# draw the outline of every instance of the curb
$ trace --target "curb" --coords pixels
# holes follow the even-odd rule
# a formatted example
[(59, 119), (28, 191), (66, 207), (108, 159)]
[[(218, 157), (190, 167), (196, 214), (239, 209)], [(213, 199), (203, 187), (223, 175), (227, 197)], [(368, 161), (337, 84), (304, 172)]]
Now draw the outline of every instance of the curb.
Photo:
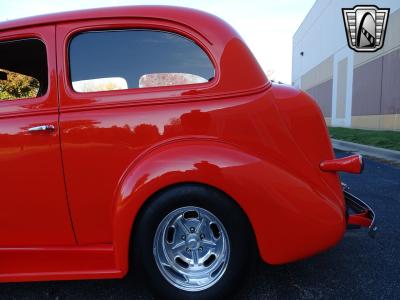
[(365, 155), (400, 163), (400, 151), (391, 150), (370, 146), (349, 142), (335, 139), (331, 139), (332, 143), (334, 149), (345, 151), (356, 152)]

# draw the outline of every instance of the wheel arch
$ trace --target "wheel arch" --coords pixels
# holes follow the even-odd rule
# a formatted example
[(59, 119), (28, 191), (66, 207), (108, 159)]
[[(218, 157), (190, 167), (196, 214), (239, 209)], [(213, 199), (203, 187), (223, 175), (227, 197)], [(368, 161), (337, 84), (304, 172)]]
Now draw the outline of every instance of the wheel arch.
[[(141, 220), (141, 215), (150, 205), (152, 201), (165, 192), (167, 192), (172, 189), (178, 188), (195, 187), (193, 186), (206, 188), (223, 195), (238, 207), (246, 221), (249, 229), (250, 237), (252, 240), (254, 248), (258, 254), (258, 250), (257, 241), (255, 235), (255, 231), (249, 217), (240, 204), (239, 201), (236, 200), (230, 195), (223, 190), (215, 186), (210, 185), (206, 183), (200, 182), (186, 181), (188, 182), (178, 182), (162, 188), (160, 190), (156, 191), (142, 204), (137, 213), (133, 221), (132, 227), (131, 229), (130, 250), (133, 250), (132, 248), (134, 243), (136, 231), (137, 227)], [(129, 256), (133, 253), (130, 251)]]
[[(140, 217), (140, 213), (156, 195), (172, 187), (190, 184), (200, 185), (209, 187), (224, 194), (238, 205), (246, 217), (255, 236), (255, 229), (251, 219), (243, 204), (235, 195), (233, 186), (237, 186), (235, 175), (242, 169), (258, 163), (258, 158), (245, 153), (233, 146), (222, 142), (200, 140), (179, 141), (162, 146), (142, 156), (139, 161), (135, 162), (129, 167), (120, 183), (116, 193), (113, 212), (113, 242), (116, 258), (116, 266), (126, 274), (129, 266), (129, 248), (135, 243), (131, 239), (133, 235), (136, 222)], [(240, 186), (246, 185), (243, 182)]]

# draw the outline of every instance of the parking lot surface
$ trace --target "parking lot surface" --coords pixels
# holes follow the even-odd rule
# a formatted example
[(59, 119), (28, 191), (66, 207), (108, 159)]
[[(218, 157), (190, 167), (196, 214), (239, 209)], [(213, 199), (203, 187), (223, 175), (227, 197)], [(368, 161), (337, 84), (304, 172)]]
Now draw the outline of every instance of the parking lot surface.
[[(388, 163), (366, 158), (364, 173), (360, 175), (341, 174), (342, 180), (350, 186), (351, 192), (369, 204), (375, 210), (379, 231), (375, 239), (369, 238), (365, 230), (352, 230), (347, 232), (343, 240), (335, 247), (323, 253), (305, 260), (282, 266), (269, 266), (262, 263), (258, 264), (253, 272), (247, 278), (242, 288), (237, 292), (236, 299), (400, 299), (400, 167)], [(149, 299), (153, 299), (140, 279), (142, 274), (134, 273), (122, 280), (102, 280), (0, 284), (0, 299)], [(337, 152), (338, 157), (349, 153)]]

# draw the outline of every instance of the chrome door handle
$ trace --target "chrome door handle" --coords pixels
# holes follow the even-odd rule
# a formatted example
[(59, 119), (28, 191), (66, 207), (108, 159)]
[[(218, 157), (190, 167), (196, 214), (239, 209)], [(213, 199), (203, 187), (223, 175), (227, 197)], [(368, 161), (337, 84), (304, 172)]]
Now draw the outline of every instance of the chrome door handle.
[(51, 131), (51, 132), (55, 130), (55, 126), (53, 125), (41, 125), (39, 126), (32, 127), (28, 129), (28, 132), (47, 131)]

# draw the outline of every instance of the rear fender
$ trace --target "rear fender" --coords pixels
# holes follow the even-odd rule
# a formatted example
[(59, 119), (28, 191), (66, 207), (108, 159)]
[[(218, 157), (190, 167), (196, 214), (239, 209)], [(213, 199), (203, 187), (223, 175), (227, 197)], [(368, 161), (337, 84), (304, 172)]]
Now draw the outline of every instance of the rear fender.
[(333, 245), (342, 238), (345, 228), (345, 217), (341, 205), (318, 187), (312, 186), (302, 178), (294, 176), (289, 167), (273, 161), (266, 161), (246, 153), (231, 145), (216, 141), (187, 140), (166, 144), (151, 151), (130, 166), (119, 186), (114, 207), (113, 235), (117, 267), (126, 274), (128, 267), (128, 256), (132, 225), (141, 207), (154, 193), (174, 184), (191, 182), (206, 184), (224, 192), (237, 202), (247, 216), (254, 231), (260, 255), (264, 261), (273, 264), (285, 263), (306, 257), (321, 251)]
[(131, 164), (120, 183), (116, 196), (113, 214), (113, 240), (116, 257), (116, 265), (126, 274), (128, 267), (128, 256), (131, 231), (134, 221), (141, 207), (154, 193), (174, 184), (191, 182), (195, 182), (210, 185), (228, 193), (232, 185), (238, 184), (242, 187), (242, 183), (238, 183), (235, 174), (240, 173), (242, 168), (257, 164), (258, 159), (242, 152), (227, 144), (216, 141), (187, 140), (170, 143), (157, 147)]

